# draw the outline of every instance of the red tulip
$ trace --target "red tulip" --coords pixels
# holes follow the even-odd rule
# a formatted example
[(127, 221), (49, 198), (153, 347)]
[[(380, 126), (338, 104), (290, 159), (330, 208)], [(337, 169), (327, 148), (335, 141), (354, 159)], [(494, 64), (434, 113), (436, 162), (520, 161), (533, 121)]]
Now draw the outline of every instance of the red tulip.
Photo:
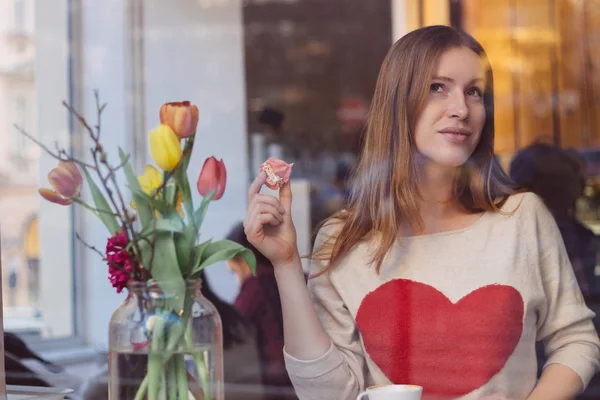
[(197, 106), (192, 104), (188, 101), (181, 102), (174, 102), (166, 103), (161, 106), (159, 115), (161, 124), (169, 125), (179, 139), (182, 139), (193, 135), (196, 131), (199, 115), (199, 111)]
[(48, 180), (54, 190), (45, 188), (41, 188), (38, 190), (40, 195), (47, 200), (54, 203), (62, 205), (69, 205), (73, 202), (72, 198), (79, 196), (81, 187), (83, 182), (82, 177), (76, 165), (72, 162), (60, 161), (58, 167), (54, 168), (48, 175)]
[(202, 196), (206, 196), (210, 191), (215, 190), (212, 200), (218, 200), (223, 196), (226, 185), (226, 169), (223, 160), (217, 160), (213, 155), (205, 160), (197, 182), (197, 190)]

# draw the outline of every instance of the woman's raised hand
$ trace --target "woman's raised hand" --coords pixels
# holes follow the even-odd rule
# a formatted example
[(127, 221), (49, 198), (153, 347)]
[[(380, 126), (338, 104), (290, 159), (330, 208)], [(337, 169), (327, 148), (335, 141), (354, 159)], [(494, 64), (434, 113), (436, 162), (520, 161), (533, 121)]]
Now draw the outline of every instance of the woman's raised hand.
[(298, 253), (296, 231), (291, 216), (292, 194), (289, 181), (282, 186), (279, 191), (279, 200), (273, 196), (260, 193), (261, 187), (266, 181), (267, 177), (265, 173), (261, 172), (252, 183), (248, 192), (248, 210), (244, 222), (244, 228), (248, 241), (269, 260), (276, 267), (288, 264), (299, 258)]

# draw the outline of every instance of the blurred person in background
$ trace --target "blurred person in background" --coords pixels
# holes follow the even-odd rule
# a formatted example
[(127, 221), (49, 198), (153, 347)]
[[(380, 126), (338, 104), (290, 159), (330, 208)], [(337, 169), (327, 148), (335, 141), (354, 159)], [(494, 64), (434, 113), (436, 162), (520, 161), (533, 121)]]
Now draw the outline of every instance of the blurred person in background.
[[(575, 153), (549, 144), (537, 143), (523, 149), (515, 155), (510, 165), (510, 176), (519, 187), (533, 192), (540, 196), (553, 215), (555, 219), (565, 244), (566, 250), (581, 290), (590, 308), (595, 309), (596, 302), (593, 296), (597, 294), (597, 280), (595, 274), (595, 267), (600, 248), (599, 238), (577, 219), (575, 211), (576, 200), (583, 194), (586, 179), (585, 162)], [(543, 344), (539, 341), (536, 345), (536, 350), (538, 361), (538, 376), (542, 374), (546, 359)], [(583, 399), (592, 398), (597, 398), (593, 391), (598, 389), (600, 379), (596, 375), (590, 383), (586, 391), (579, 398)], [(594, 323), (598, 328), (598, 318), (594, 317)]]
[(243, 259), (238, 257), (227, 261), (228, 266), (237, 277), (241, 286), (240, 291), (235, 300), (234, 305), (235, 309), (254, 330), (256, 335), (256, 343), (258, 350), (262, 380), (268, 399), (291, 399), (296, 398), (285, 367), (283, 352), (283, 323), (280, 299), (272, 264), (247, 241), (242, 223), (237, 223), (227, 236), (227, 239), (242, 245), (251, 250), (256, 258), (256, 275), (253, 275), (248, 265)]
[(282, 112), (274, 108), (267, 107), (261, 111), (258, 117), (258, 121), (261, 125), (263, 129), (265, 137), (266, 152), (268, 157), (284, 158), (286, 153), (289, 151), (289, 144), (285, 141), (289, 140), (289, 135), (285, 135), (283, 129), (283, 123), (285, 119), (285, 114)]
[(232, 305), (220, 299), (213, 291), (203, 270), (201, 277), (202, 283), (201, 294), (215, 306), (222, 320), (223, 331), (225, 400), (261, 400), (265, 399), (261, 382), (260, 365), (259, 358), (254, 331)]
[(349, 197), (349, 183), (351, 175), (352, 165), (344, 161), (337, 162), (334, 175), (330, 181), (324, 183), (312, 182), (310, 206), (311, 208), (311, 231), (315, 231), (318, 227), (319, 223), (344, 208)]
[(529, 190), (540, 196), (555, 218), (565, 244), (567, 252), (583, 294), (589, 298), (592, 294), (597, 294), (598, 286), (595, 275), (595, 267), (600, 248), (599, 238), (577, 219), (575, 209), (577, 199), (583, 194), (586, 179), (585, 162), (575, 153), (548, 144), (536, 143), (518, 152), (510, 163), (510, 176), (519, 187)]

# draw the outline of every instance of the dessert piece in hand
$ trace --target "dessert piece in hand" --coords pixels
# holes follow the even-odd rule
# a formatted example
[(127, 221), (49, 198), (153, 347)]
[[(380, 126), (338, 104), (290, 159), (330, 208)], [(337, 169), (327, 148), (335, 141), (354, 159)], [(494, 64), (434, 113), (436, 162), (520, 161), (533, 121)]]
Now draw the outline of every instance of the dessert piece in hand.
[(266, 186), (273, 190), (277, 190), (282, 186), (289, 181), (293, 165), (280, 160), (273, 157), (271, 157), (263, 163), (260, 167), (260, 172), (265, 172), (267, 176)]

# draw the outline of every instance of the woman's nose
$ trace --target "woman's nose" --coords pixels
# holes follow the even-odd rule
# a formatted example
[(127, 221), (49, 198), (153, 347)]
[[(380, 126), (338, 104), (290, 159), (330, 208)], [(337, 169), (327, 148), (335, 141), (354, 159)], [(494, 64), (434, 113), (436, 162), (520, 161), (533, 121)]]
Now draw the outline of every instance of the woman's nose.
[(447, 113), (448, 117), (463, 120), (468, 117), (469, 111), (464, 95), (460, 94), (456, 94), (451, 97), (449, 101)]

